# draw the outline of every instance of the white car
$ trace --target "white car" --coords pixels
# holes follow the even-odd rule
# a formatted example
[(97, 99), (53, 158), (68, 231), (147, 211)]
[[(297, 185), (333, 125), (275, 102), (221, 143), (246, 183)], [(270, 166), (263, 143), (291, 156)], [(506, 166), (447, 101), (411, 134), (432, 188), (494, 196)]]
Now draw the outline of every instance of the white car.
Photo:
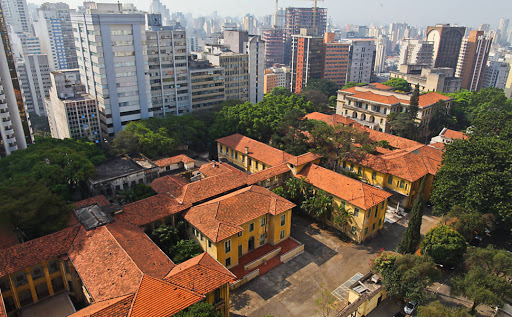
[(409, 301), (404, 307), (404, 311), (407, 315), (411, 315), (414, 312), (418, 305), (418, 303), (414, 301)]

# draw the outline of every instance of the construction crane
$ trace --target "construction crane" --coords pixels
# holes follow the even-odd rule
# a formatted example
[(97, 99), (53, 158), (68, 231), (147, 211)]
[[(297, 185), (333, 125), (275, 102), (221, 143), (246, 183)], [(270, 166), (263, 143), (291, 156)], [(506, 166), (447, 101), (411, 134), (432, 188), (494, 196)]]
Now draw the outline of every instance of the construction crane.
[(300, 0), (303, 1), (312, 1), (314, 2), (313, 15), (313, 29), (315, 33), (318, 33), (316, 26), (317, 7), (317, 4), (319, 1), (322, 2), (325, 0)]

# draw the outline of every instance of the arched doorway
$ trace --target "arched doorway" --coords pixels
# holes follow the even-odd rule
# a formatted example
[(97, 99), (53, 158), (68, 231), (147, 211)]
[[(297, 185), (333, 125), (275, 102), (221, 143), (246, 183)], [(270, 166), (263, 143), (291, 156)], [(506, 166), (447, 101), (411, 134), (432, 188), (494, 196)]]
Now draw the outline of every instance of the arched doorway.
[(367, 121), (366, 120), (366, 114), (362, 113), (364, 114), (361, 114), (361, 120)]
[(255, 245), (255, 238), (252, 236), (251, 236), (248, 241), (248, 250), (250, 251), (254, 249)]
[(352, 118), (357, 118), (358, 114), (357, 112), (353, 112), (352, 114)]

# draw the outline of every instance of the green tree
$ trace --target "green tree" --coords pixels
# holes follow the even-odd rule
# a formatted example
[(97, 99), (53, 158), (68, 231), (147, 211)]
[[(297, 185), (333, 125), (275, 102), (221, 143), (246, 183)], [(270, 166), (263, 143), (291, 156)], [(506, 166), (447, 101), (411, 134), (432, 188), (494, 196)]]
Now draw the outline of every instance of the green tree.
[(276, 132), (271, 138), (269, 144), (274, 147), (293, 155), (300, 155), (309, 151), (308, 136), (305, 132), (307, 132), (311, 124), (309, 120), (305, 119), (301, 110), (297, 109), (293, 109), (285, 114), (281, 123), (277, 125)]
[(398, 248), (399, 252), (403, 254), (408, 253), (415, 253), (420, 242), (421, 238), (421, 228), (424, 205), (423, 195), (422, 194), (424, 189), (425, 177), (421, 182), (420, 189), (415, 199), (407, 229), (404, 233), (402, 240)]
[(445, 101), (439, 99), (434, 105), (432, 111), (432, 116), (428, 124), (428, 128), (431, 136), (439, 135), (443, 128), (446, 127), (454, 126), (454, 119), (450, 114)]
[(346, 89), (358, 86), (364, 86), (369, 84), (367, 83), (361, 83), (351, 82), (347, 82), (342, 88), (342, 89)]
[(427, 304), (429, 305), (419, 306), (417, 310), (417, 316), (420, 317), (470, 317), (472, 316), (467, 309), (459, 307), (460, 308), (454, 308), (448, 307), (444, 305), (438, 301), (434, 301)]
[(150, 186), (143, 184), (137, 184), (137, 185), (129, 187), (130, 188), (125, 189), (119, 193), (120, 199), (122, 204), (126, 204), (130, 203), (150, 197), (156, 194), (156, 193)]
[(169, 248), (169, 254), (172, 261), (177, 264), (181, 263), (198, 255), (203, 252), (202, 248), (192, 239), (186, 240), (180, 240), (174, 245)]
[(477, 233), (482, 231), (485, 227), (485, 223), (484, 219), (482, 215), (476, 212), (466, 212), (462, 208), (458, 206), (454, 206), (448, 215), (449, 217), (456, 218), (456, 221), (451, 226), (464, 237), (468, 241), (474, 238)]
[(221, 317), (223, 316), (221, 312), (217, 311), (213, 305), (202, 301), (190, 306), (184, 310), (181, 311), (172, 316), (174, 317)]
[(411, 86), (405, 79), (399, 78), (390, 78), (390, 79), (383, 83), (383, 84), (394, 88), (399, 91), (408, 92), (412, 91), (411, 90)]
[(421, 254), (431, 256), (435, 263), (447, 266), (456, 266), (462, 262), (467, 246), (465, 239), (456, 231), (447, 226), (443, 225), (431, 229), (426, 235), (421, 245)]
[(314, 194), (303, 201), (301, 208), (304, 212), (324, 222), (331, 219), (334, 205), (333, 198), (332, 196), (321, 190), (316, 190)]
[(419, 109), (419, 87), (417, 86), (414, 91), (411, 97), (410, 103), (405, 112), (393, 112), (388, 115), (388, 123), (393, 133), (401, 137), (408, 138), (414, 140), (418, 139), (419, 130), (417, 122), (416, 124), (416, 119)]
[(371, 262), (371, 267), (374, 272), (378, 272), (383, 277), (383, 283), (389, 295), (391, 296), (419, 302), (423, 302), (431, 296), (425, 288), (434, 283), (439, 277), (439, 273), (435, 268), (434, 263), (428, 258), (410, 254), (403, 255), (391, 252), (382, 252)]
[(324, 94), (328, 97), (337, 95), (338, 87), (336, 83), (332, 81), (325, 79), (310, 79), (307, 84), (304, 90), (315, 90), (320, 92)]
[(0, 211), (0, 222), (9, 226), (12, 231), (23, 233), (24, 238), (28, 240), (36, 238), (58, 231), (67, 227), (69, 215), (71, 209), (61, 197), (49, 191), (43, 181), (39, 181), (29, 178), (22, 178), (14, 180), (10, 180), (0, 183)]
[(330, 104), (330, 100), (328, 96), (324, 93), (320, 91), (311, 89), (306, 89), (308, 90), (303, 90), (300, 95), (302, 96), (313, 105), (314, 109), (314, 111), (319, 112), (325, 112), (329, 111)]

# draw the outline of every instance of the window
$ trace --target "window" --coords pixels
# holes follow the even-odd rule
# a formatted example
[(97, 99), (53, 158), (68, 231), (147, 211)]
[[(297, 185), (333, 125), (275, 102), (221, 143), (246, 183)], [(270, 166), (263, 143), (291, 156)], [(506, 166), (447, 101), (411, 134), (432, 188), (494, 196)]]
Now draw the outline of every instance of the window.
[(265, 242), (266, 236), (265, 232), (264, 234), (261, 234), (260, 237), (260, 246), (262, 246)]
[(372, 231), (376, 230), (375, 229), (376, 224), (374, 223), (372, 226)]
[(377, 176), (377, 174), (378, 173), (374, 172), (372, 174), (372, 180), (376, 180)]
[(50, 274), (54, 273), (58, 271), (59, 271), (60, 267), (59, 262), (58, 260), (53, 260), (48, 263), (48, 269)]
[(354, 217), (358, 217), (359, 215), (359, 210), (360, 212), (359, 208), (354, 208)]
[(354, 235), (356, 234), (357, 230), (358, 229), (354, 226), (352, 226), (351, 229), (351, 234)]
[(400, 182), (400, 188), (404, 188), (405, 186), (405, 182), (406, 181), (402, 180)]
[(381, 210), (384, 208), (385, 202), (382, 202), (381, 205)]
[(210, 240), (208, 240), (208, 247), (211, 248), (212, 246), (212, 241)]
[(221, 293), (219, 288), (215, 290), (214, 295), (214, 301), (215, 303), (220, 301), (221, 299)]
[(389, 175), (391, 176), (388, 176), (388, 184), (393, 184), (393, 176)]
[(32, 268), (32, 270), (31, 275), (32, 273), (32, 278), (35, 279), (41, 278), (44, 274), (43, 272), (43, 268), (39, 265)]
[(285, 230), (282, 230), (280, 233), (280, 239), (283, 239), (285, 236)]
[(27, 278), (24, 272), (17, 272), (14, 277), (14, 283), (16, 287), (18, 287), (27, 284), (28, 282)]
[(361, 175), (362, 175), (362, 168), (360, 167), (358, 167), (358, 174)]
[(365, 235), (367, 235), (368, 231), (368, 227), (366, 228), (365, 229)]
[(238, 233), (238, 237), (241, 237), (243, 235), (243, 231), (241, 231)]
[(378, 225), (380, 226), (382, 222), (382, 219), (379, 219)]
[(227, 267), (231, 266), (231, 259), (229, 256), (227, 259), (226, 257), (225, 264), (226, 262), (225, 266)]
[(227, 253), (231, 251), (231, 245), (230, 240), (229, 240), (225, 242), (225, 253)]
[(376, 218), (378, 214), (378, 206), (379, 205), (375, 206), (375, 210), (374, 217)]
[(286, 221), (286, 215), (282, 215), (281, 218), (281, 226), (284, 226)]
[(255, 227), (254, 223), (251, 223), (249, 226), (249, 232), (250, 232), (254, 231), (254, 227)]
[(266, 218), (265, 217), (261, 219), (260, 224), (261, 227), (265, 226), (266, 222)]
[(200, 235), (200, 240), (203, 241), (203, 237), (204, 237), (202, 233)]

